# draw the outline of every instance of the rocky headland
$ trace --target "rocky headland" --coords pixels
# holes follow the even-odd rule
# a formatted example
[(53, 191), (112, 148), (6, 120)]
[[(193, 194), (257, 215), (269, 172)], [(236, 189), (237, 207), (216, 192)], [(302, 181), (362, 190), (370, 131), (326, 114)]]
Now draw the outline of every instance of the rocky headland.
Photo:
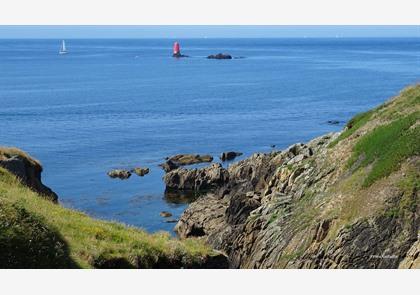
[(295, 144), (284, 150), (263, 154), (255, 154), (226, 168), (216, 165), (195, 170), (180, 169), (174, 170), (163, 177), (168, 189), (201, 190), (203, 194), (185, 210), (175, 228), (180, 238), (196, 237), (204, 240), (214, 248), (227, 254), (230, 268), (420, 268), (419, 217), (420, 132), (419, 127), (420, 85), (406, 88), (401, 94), (375, 109), (358, 115), (350, 120), (343, 131), (318, 137), (307, 143)]

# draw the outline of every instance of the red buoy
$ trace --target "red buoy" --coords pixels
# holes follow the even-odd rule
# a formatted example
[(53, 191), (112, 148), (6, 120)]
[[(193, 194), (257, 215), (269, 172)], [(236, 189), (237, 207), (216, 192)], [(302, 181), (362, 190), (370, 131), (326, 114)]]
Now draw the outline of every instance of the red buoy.
[(180, 51), (180, 46), (178, 42), (175, 42), (173, 46), (173, 55), (175, 56), (179, 56), (181, 54)]

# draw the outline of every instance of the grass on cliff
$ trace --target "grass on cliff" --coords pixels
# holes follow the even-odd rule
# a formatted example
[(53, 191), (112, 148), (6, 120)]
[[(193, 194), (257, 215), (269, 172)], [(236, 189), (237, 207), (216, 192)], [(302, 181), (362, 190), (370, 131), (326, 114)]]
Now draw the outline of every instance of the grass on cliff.
[(0, 167), (0, 268), (65, 268), (82, 267), (86, 268), (95, 267), (139, 267), (146, 268), (155, 266), (160, 262), (176, 261), (184, 265), (190, 265), (200, 262), (206, 255), (212, 255), (212, 250), (198, 240), (190, 239), (181, 241), (171, 238), (168, 233), (149, 234), (139, 229), (112, 222), (96, 220), (78, 211), (67, 209), (44, 199), (19, 182), (11, 173)]
[(346, 124), (346, 128), (335, 140), (330, 143), (328, 147), (333, 147), (338, 144), (338, 142), (349, 137), (368, 122), (374, 112), (372, 109), (371, 111), (360, 113), (356, 115)]
[(412, 156), (420, 155), (420, 125), (415, 125), (420, 116), (420, 112), (414, 112), (409, 115), (396, 120), (386, 125), (380, 126), (364, 136), (357, 142), (353, 148), (353, 153), (348, 162), (348, 167), (352, 166), (357, 162), (360, 168), (372, 164), (372, 167), (364, 181), (363, 186), (367, 187), (377, 180), (390, 174), (398, 169), (404, 160)]
[(419, 84), (405, 88), (398, 96), (393, 98), (381, 105), (369, 111), (357, 114), (347, 123), (344, 131), (334, 141), (329, 144), (330, 149), (336, 145), (341, 141), (348, 138), (374, 118), (379, 118), (390, 121), (397, 119), (414, 111), (420, 107), (420, 84)]

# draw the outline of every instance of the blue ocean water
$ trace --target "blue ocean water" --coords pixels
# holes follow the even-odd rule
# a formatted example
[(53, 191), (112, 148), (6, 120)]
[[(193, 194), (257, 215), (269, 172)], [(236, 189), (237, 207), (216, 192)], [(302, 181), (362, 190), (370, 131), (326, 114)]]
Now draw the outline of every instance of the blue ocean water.
[[(157, 165), (163, 162), (165, 157), (179, 153), (208, 153), (216, 157), (223, 151), (233, 150), (244, 152), (243, 158), (255, 152), (271, 151), (270, 145), (274, 144), (280, 149), (296, 142), (303, 142), (322, 134), (341, 129), (342, 125), (327, 125), (328, 120), (346, 121), (355, 114), (379, 104), (406, 86), (420, 80), (420, 39), (192, 39), (180, 40), (181, 50), (191, 58), (175, 59), (170, 57), (173, 40), (166, 39), (112, 40), (65, 40), (70, 54), (63, 56), (57, 55), (61, 40), (0, 40), (0, 145), (18, 146), (42, 161), (44, 167), (43, 181), (57, 192), (63, 205), (84, 211), (95, 217), (119, 221), (144, 228), (150, 231), (165, 230), (172, 231), (174, 223), (165, 223), (159, 213), (164, 210), (172, 212), (177, 219), (187, 205), (164, 198), (163, 172)], [(148, 166), (152, 172), (141, 179), (135, 175), (124, 181), (109, 178), (105, 173), (114, 168), (132, 168), (136, 166)], [(230, 60), (206, 60), (205, 55), (224, 52), (243, 58)]]

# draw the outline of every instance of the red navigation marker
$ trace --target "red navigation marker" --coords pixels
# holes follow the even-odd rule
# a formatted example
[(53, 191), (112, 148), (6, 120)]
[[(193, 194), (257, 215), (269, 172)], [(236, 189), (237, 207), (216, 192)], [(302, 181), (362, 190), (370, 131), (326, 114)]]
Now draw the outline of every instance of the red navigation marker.
[(181, 55), (180, 50), (180, 46), (178, 42), (175, 42), (173, 46), (173, 54), (174, 56), (178, 56)]

